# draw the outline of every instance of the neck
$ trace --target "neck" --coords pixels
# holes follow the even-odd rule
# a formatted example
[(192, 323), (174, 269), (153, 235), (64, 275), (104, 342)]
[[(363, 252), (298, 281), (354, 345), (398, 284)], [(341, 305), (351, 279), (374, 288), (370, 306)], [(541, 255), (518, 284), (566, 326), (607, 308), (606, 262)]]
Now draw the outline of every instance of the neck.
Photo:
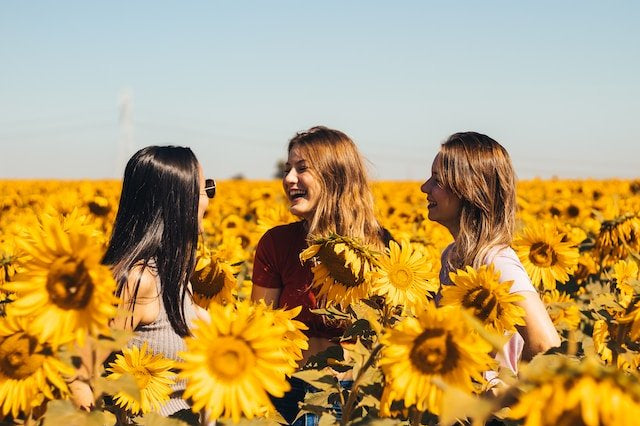
[(455, 241), (458, 237), (459, 233), (459, 223), (455, 223), (455, 224), (446, 225), (447, 228), (454, 239)]

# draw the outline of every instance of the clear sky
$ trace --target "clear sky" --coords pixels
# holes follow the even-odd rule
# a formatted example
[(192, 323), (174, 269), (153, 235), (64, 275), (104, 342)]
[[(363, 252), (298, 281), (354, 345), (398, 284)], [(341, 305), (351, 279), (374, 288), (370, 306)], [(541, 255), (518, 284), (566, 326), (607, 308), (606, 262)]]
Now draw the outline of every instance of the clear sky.
[[(208, 175), (224, 179), (240, 173), (248, 178), (270, 178), (277, 160), (284, 157), (287, 140), (297, 131), (319, 124), (337, 128), (352, 136), (369, 162), (375, 179), (424, 179), (440, 142), (456, 131), (475, 130), (490, 135), (509, 149), (520, 177), (639, 177), (640, 167), (640, 2), (568, 1), (531, 2), (507, 1), (180, 1), (0, 1), (0, 178), (89, 178), (120, 177), (129, 150), (152, 144), (188, 145), (195, 150)], [(121, 121), (119, 102), (126, 93), (131, 98), (128, 120)]]

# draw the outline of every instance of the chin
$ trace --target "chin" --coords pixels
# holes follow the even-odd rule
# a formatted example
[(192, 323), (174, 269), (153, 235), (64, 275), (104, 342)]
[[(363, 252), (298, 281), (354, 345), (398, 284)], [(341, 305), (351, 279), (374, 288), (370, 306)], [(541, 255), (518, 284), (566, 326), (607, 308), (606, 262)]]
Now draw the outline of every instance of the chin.
[(289, 210), (292, 214), (298, 217), (302, 217), (304, 216), (305, 212), (300, 210), (300, 209), (295, 206), (294, 207), (290, 207)]

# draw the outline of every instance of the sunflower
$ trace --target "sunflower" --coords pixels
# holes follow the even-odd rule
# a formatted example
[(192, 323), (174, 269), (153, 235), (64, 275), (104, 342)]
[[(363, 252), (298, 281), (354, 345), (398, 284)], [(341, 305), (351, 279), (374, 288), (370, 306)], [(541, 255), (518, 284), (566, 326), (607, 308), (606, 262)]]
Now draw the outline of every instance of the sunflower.
[(0, 316), (4, 316), (5, 309), (5, 305), (16, 299), (15, 295), (7, 290), (4, 283), (11, 282), (17, 271), (16, 270), (18, 261), (21, 256), (20, 252), (17, 247), (14, 239), (7, 237), (0, 237)]
[(218, 232), (220, 229), (224, 240), (231, 238), (240, 238), (242, 247), (245, 249), (255, 246), (260, 236), (254, 232), (251, 232), (248, 226), (248, 220), (235, 214), (230, 214), (222, 220), (218, 228)]
[(141, 347), (133, 346), (124, 350), (122, 354), (117, 355), (115, 361), (109, 364), (107, 379), (116, 380), (127, 374), (132, 375), (140, 391), (140, 401), (122, 390), (114, 395), (115, 404), (135, 414), (146, 413), (160, 410), (162, 403), (169, 400), (172, 390), (171, 386), (175, 381), (175, 375), (171, 370), (174, 366), (174, 362), (164, 357), (160, 354), (154, 354), (149, 351), (146, 342)]
[(534, 224), (524, 229), (514, 242), (513, 246), (531, 279), (535, 286), (549, 290), (554, 289), (557, 281), (563, 284), (569, 280), (569, 276), (574, 270), (577, 264), (579, 256), (578, 248), (570, 241), (562, 242), (567, 236), (558, 232), (552, 227), (545, 224)]
[(21, 253), (17, 246), (16, 242), (14, 238), (4, 236), (6, 237), (0, 237), (0, 288), (7, 282), (11, 281), (16, 272), (16, 266), (21, 256)]
[(612, 350), (608, 347), (608, 343), (610, 339), (609, 325), (610, 326), (617, 328), (617, 324), (612, 323), (610, 324), (603, 320), (596, 320), (593, 326), (593, 336), (594, 348), (600, 356), (603, 361), (609, 364), (613, 358)]
[(318, 289), (318, 297), (325, 298), (329, 304), (337, 304), (344, 308), (350, 304), (368, 296), (370, 289), (370, 275), (375, 266), (375, 255), (371, 250), (354, 239), (333, 234), (328, 237), (315, 239), (312, 245), (300, 254), (301, 261), (307, 261), (315, 257), (317, 261), (312, 270), (314, 275), (313, 286)]
[(238, 268), (231, 265), (226, 262), (216, 253), (212, 253), (208, 250), (204, 250), (197, 260), (195, 269), (190, 280), (192, 287), (194, 300), (197, 304), (205, 309), (213, 302), (225, 304), (233, 300), (233, 291), (237, 281), (234, 275), (238, 273)]
[(636, 252), (640, 251), (640, 219), (637, 215), (631, 214), (625, 214), (610, 220), (606, 220), (601, 224), (600, 231), (596, 239), (594, 249), (596, 253), (601, 259), (604, 265), (608, 265), (614, 263), (619, 260), (627, 258), (631, 252)]
[(420, 411), (428, 410), (436, 414), (441, 413), (442, 391), (431, 381), (435, 378), (469, 393), (476, 391), (473, 381), (484, 383), (483, 372), (492, 369), (495, 362), (489, 355), (492, 349), (491, 345), (472, 332), (463, 318), (460, 309), (453, 306), (438, 308), (430, 301), (427, 308), (418, 318), (408, 317), (383, 335), (381, 341), (383, 346), (380, 364), (385, 376), (386, 386), (390, 387), (385, 394), (390, 400), (381, 401), (382, 405), (388, 405), (391, 400), (403, 399), (406, 408), (415, 404)]
[(377, 278), (372, 282), (372, 293), (385, 297), (388, 303), (392, 306), (402, 305), (414, 314), (422, 310), (427, 300), (427, 292), (437, 292), (439, 285), (435, 272), (431, 263), (427, 261), (420, 251), (412, 249), (408, 240), (404, 240), (400, 245), (394, 241), (390, 241), (389, 254), (379, 257), (380, 270), (375, 274)]
[(56, 393), (64, 396), (68, 395), (69, 391), (64, 378), (73, 376), (75, 372), (74, 368), (56, 358), (54, 349), (48, 345), (39, 343), (33, 330), (26, 327), (27, 323), (26, 319), (6, 317), (0, 320), (0, 402), (3, 417), (10, 413), (14, 417), (18, 416), (19, 412), (28, 412), (34, 407), (40, 404), (44, 398), (55, 399), (54, 389), (58, 389)]
[(578, 306), (574, 300), (567, 294), (554, 289), (547, 291), (542, 294), (542, 300), (555, 327), (560, 330), (576, 330), (580, 322), (580, 311)]
[(449, 286), (443, 286), (442, 293), (442, 304), (459, 306), (471, 310), (476, 318), (483, 322), (486, 328), (501, 334), (505, 332), (516, 332), (516, 325), (524, 325), (524, 309), (515, 303), (524, 299), (521, 295), (509, 292), (514, 281), (499, 282), (500, 271), (495, 270), (494, 265), (482, 265), (477, 271), (468, 265), (465, 270), (450, 273), (450, 278), (453, 284)]
[(8, 306), (9, 314), (17, 316), (32, 316), (31, 328), (40, 337), (41, 341), (48, 341), (55, 346), (75, 338), (81, 346), (86, 335), (109, 334), (108, 320), (115, 316), (117, 300), (114, 294), (115, 282), (109, 269), (101, 264), (102, 250), (92, 244), (92, 240), (88, 234), (80, 231), (74, 233), (75, 227), (64, 227), (56, 217), (44, 216), (41, 222), (42, 229), (32, 229), (28, 238), (18, 241), (28, 258), (20, 262), (21, 272), (17, 274), (12, 282), (5, 285), (6, 289), (16, 293), (16, 300)]
[(257, 219), (257, 223), (256, 232), (263, 234), (268, 230), (276, 226), (293, 222), (295, 220), (295, 216), (290, 211), (282, 198), (281, 202), (275, 202), (266, 203), (261, 199), (257, 204), (256, 202), (252, 203), (255, 208)]
[(598, 320), (594, 323), (593, 330), (593, 337), (594, 348), (600, 357), (606, 364), (610, 365), (614, 364), (614, 350), (616, 351), (615, 366), (620, 369), (631, 372), (637, 370), (640, 363), (640, 354), (629, 348), (625, 342), (617, 343), (611, 341), (611, 336), (618, 336), (622, 326), (614, 322), (607, 322), (603, 320)]
[(640, 301), (637, 301), (634, 305), (627, 308), (627, 312), (617, 320), (621, 324), (630, 324), (629, 337), (630, 335), (631, 340), (636, 341), (640, 339)]
[(623, 260), (620, 260), (613, 265), (613, 271), (612, 278), (615, 279), (616, 285), (622, 295), (624, 306), (627, 306), (634, 294), (634, 290), (632, 283), (637, 280), (639, 276), (638, 271), (638, 264), (632, 260), (627, 261)]
[(564, 242), (568, 242), (573, 245), (577, 246), (584, 242), (588, 237), (587, 233), (580, 227), (572, 226), (566, 223), (558, 222), (556, 220), (555, 225), (559, 233), (565, 234), (564, 235), (561, 241)]
[(265, 315), (264, 307), (257, 309), (248, 302), (239, 302), (225, 305), (212, 304), (210, 308), (211, 322), (195, 321), (193, 332), (193, 336), (185, 339), (187, 350), (178, 355), (185, 361), (178, 366), (181, 370), (179, 377), (187, 380), (187, 386), (183, 397), (193, 399), (193, 410), (198, 411), (204, 408), (209, 409), (213, 418), (230, 418), (237, 423), (243, 415), (250, 419), (274, 412), (274, 408), (269, 398), (268, 393), (281, 398), (290, 387), (285, 377), (295, 372), (295, 368), (282, 347), (282, 342), (287, 331), (285, 326), (275, 323), (271, 315)]
[(640, 417), (640, 385), (635, 377), (627, 374), (617, 368), (603, 366), (596, 360), (589, 358), (580, 363), (565, 357), (553, 358), (546, 362), (546, 366), (526, 370), (531, 374), (522, 374), (525, 392), (511, 410), (509, 416), (514, 419), (524, 419), (524, 426), (557, 426), (584, 425), (588, 426), (611, 425), (635, 425)]
[(594, 258), (593, 259), (592, 251), (586, 251), (581, 253), (580, 254), (577, 266), (573, 275), (576, 283), (580, 284), (584, 282), (591, 276), (597, 273), (600, 267)]
[(293, 319), (298, 316), (302, 308), (301, 306), (289, 310), (283, 309), (270, 309), (262, 299), (258, 304), (254, 305), (254, 309), (259, 310), (253, 315), (263, 315), (272, 317), (273, 325), (277, 327), (284, 327), (286, 330), (283, 337), (282, 345), (287, 358), (294, 368), (298, 368), (297, 361), (304, 359), (301, 351), (309, 349), (308, 341), (308, 337), (302, 332), (309, 329), (304, 323)]

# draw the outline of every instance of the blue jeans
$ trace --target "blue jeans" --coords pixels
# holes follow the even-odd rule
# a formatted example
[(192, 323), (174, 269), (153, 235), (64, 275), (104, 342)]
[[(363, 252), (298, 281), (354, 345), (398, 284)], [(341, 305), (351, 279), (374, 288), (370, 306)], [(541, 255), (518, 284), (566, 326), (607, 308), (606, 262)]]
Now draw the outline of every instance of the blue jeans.
[[(303, 402), (307, 392), (312, 393), (318, 392), (318, 389), (297, 378), (293, 377), (288, 379), (292, 389), (281, 398), (271, 397), (272, 402), (280, 414), (284, 417), (288, 424), (295, 426), (318, 426), (319, 418), (315, 413), (306, 413), (294, 422), (300, 410), (298, 405)], [(337, 420), (340, 420), (342, 412), (340, 404), (335, 401), (332, 407)], [(340, 381), (340, 386), (344, 389), (351, 389), (353, 382), (352, 380)]]

